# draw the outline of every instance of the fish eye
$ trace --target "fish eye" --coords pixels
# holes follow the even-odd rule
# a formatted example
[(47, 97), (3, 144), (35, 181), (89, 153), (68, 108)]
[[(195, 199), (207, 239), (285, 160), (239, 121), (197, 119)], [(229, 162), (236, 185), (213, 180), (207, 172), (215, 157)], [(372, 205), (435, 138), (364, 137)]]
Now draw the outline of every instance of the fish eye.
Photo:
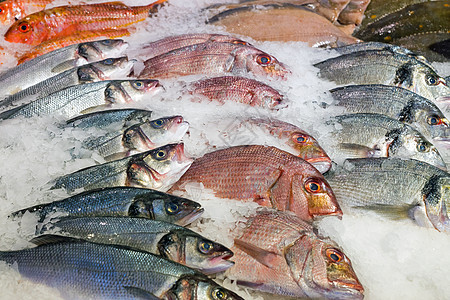
[(425, 142), (422, 142), (417, 145), (417, 150), (420, 152), (427, 152), (431, 149), (430, 148)]
[(207, 254), (213, 249), (213, 244), (211, 242), (207, 241), (200, 241), (198, 245), (198, 248), (202, 253)]
[(319, 181), (315, 180), (310, 180), (305, 183), (305, 188), (309, 193), (313, 193), (313, 194), (322, 192), (322, 189), (321, 184)]
[(109, 58), (105, 60), (102, 62), (106, 65), (112, 65), (114, 61), (112, 58)]
[(429, 116), (427, 119), (427, 123), (430, 125), (439, 125), (443, 123), (441, 119), (437, 116)]
[(172, 203), (167, 203), (166, 205), (166, 209), (167, 213), (171, 215), (175, 214), (179, 212), (179, 207), (176, 203), (170, 202)]
[(158, 160), (162, 160), (166, 158), (167, 154), (167, 152), (163, 150), (158, 150), (160, 151), (157, 151), (155, 155), (156, 155), (156, 159)]
[(218, 288), (213, 291), (212, 295), (215, 300), (222, 300), (227, 298), (227, 293), (220, 288)]
[(133, 83), (132, 81), (132, 86), (137, 89), (142, 89), (144, 87), (144, 83), (141, 81), (134, 81)]
[(1, 7), (0, 9), (0, 13), (3, 13), (4, 11)]
[(343, 258), (343, 254), (339, 251), (335, 249), (327, 249), (326, 251), (326, 255), (329, 259), (335, 263), (336, 263), (340, 262)]
[(261, 54), (260, 56), (259, 54), (256, 60), (258, 64), (263, 65), (267, 65), (271, 63), (271, 57), (269, 55), (265, 54)]
[(162, 119), (159, 119), (155, 120), (150, 123), (153, 128), (160, 128), (164, 125), (165, 121)]
[(24, 33), (28, 33), (26, 32), (30, 31), (31, 27), (30, 27), (29, 23), (25, 22), (21, 22), (23, 23), (20, 23), (18, 28), (20, 32)]
[(438, 80), (437, 76), (431, 75), (427, 75), (426, 80), (427, 84), (431, 86), (434, 86), (438, 84), (439, 82), (439, 78)]
[(295, 144), (296, 143), (303, 144), (307, 142), (308, 140), (307, 136), (306, 136), (302, 134), (298, 134), (293, 136)]
[(105, 40), (101, 42), (102, 44), (106, 45), (110, 45), (111, 44), (111, 40)]

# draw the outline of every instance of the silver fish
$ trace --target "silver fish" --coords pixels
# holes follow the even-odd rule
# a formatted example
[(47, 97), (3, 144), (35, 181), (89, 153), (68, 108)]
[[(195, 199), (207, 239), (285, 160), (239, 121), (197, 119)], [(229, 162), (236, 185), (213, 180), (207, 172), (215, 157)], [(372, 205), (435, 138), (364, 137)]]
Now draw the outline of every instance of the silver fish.
[(4, 112), (0, 114), (0, 119), (9, 119), (16, 118), (20, 116), (27, 117), (40, 116), (55, 113), (63, 115), (66, 117), (73, 117), (82, 112), (89, 109), (100, 106), (110, 106), (116, 104), (122, 104), (139, 101), (146, 97), (150, 97), (162, 90), (158, 80), (115, 80), (113, 81), (101, 81), (79, 85), (71, 86), (49, 95), (38, 99), (26, 104)]
[(328, 124), (333, 124), (338, 127), (332, 134), (332, 140), (339, 146), (335, 150), (346, 158), (381, 157), (392, 157), (411, 158), (423, 161), (445, 170), (447, 169), (444, 161), (435, 146), (428, 141), (422, 134), (410, 126), (399, 121), (379, 114), (365, 114), (361, 113), (338, 116)]
[(118, 58), (109, 58), (99, 62), (96, 62), (68, 70), (50, 78), (40, 82), (17, 93), (0, 100), (0, 108), (3, 110), (8, 109), (9, 106), (15, 106), (22, 105), (46, 96), (71, 86), (111, 79), (122, 79), (127, 77), (134, 64), (134, 60), (130, 60), (126, 57), (122, 57)]
[(51, 189), (63, 188), (69, 192), (83, 188), (87, 190), (104, 187), (119, 186), (128, 186), (149, 188), (164, 191), (168, 190), (172, 184), (176, 182), (192, 163), (193, 160), (185, 156), (183, 144), (171, 144), (156, 149), (133, 155), (129, 157), (95, 166), (89, 167), (56, 179)]
[(221, 272), (235, 264), (228, 260), (234, 255), (231, 250), (220, 244), (212, 241), (186, 228), (170, 223), (140, 218), (116, 217), (78, 217), (76, 218), (64, 218), (44, 224), (38, 234), (65, 236), (102, 244), (123, 245), (137, 250), (149, 252), (179, 263), (198, 270), (206, 274)]
[(137, 188), (133, 187), (119, 187), (121, 186), (94, 190), (81, 193), (68, 198), (50, 203), (41, 204), (12, 213), (12, 217), (20, 216), (28, 212), (37, 215), (39, 223), (63, 216), (72, 217), (136, 217), (168, 222), (182, 226), (189, 224), (198, 218), (204, 212), (198, 203), (190, 200), (165, 193), (150, 189)]
[(11, 95), (52, 77), (62, 72), (85, 64), (110, 58), (115, 58), (123, 56), (125, 50), (129, 45), (122, 40), (118, 39), (114, 40), (105, 40), (76, 44), (61, 48), (43, 55), (37, 57), (32, 60), (23, 63), (0, 74), (0, 98)]
[(426, 163), (415, 160), (404, 160), (396, 158), (372, 158), (368, 159), (355, 159), (347, 160), (342, 168), (338, 168), (325, 176), (332, 187), (340, 204), (344, 206), (344, 211), (350, 212), (354, 209), (358, 208), (377, 211), (381, 214), (395, 218), (409, 217), (415, 220), (420, 220), (420, 209), (425, 208), (427, 218), (438, 231), (450, 232), (450, 213), (447, 209), (450, 204), (449, 190), (450, 184), (450, 174)]
[[(0, 260), (10, 264), (16, 264), (16, 268), (21, 275), (37, 283), (45, 284), (59, 290), (62, 296), (67, 299), (175, 299), (167, 295), (179, 290), (181, 294), (189, 294), (189, 300), (191, 294), (199, 294), (206, 299), (243, 299), (234, 293), (223, 288), (199, 272), (177, 263), (165, 259), (147, 252), (137, 251), (121, 247), (83, 242), (63, 242), (57, 243), (44, 244), (35, 248), (8, 252), (0, 252)], [(191, 280), (196, 284), (183, 284), (179, 281)]]

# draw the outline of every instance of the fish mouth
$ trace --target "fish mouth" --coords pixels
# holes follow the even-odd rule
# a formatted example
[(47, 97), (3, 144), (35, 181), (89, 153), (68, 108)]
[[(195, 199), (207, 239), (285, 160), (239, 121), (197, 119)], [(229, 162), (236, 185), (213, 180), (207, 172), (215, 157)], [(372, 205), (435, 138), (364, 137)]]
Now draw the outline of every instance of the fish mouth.
[(196, 208), (190, 213), (184, 217), (179, 220), (179, 224), (182, 226), (188, 225), (196, 220), (203, 214), (204, 210), (204, 208)]
[(310, 163), (312, 165), (322, 174), (326, 172), (330, 169), (332, 165), (330, 159), (326, 157), (318, 157), (314, 158), (309, 158), (305, 160)]
[(207, 275), (222, 272), (228, 269), (234, 265), (235, 263), (232, 261), (226, 260), (226, 258), (223, 258), (229, 256), (227, 253), (226, 256), (221, 255), (213, 258), (208, 261), (214, 266), (210, 267), (200, 268), (199, 270), (203, 273)]
[(363, 295), (364, 291), (364, 289), (362, 285), (359, 282), (353, 283), (342, 281), (337, 281), (339, 282), (335, 282), (335, 286), (340, 289), (342, 290), (346, 290), (351, 293), (354, 294), (358, 294)]

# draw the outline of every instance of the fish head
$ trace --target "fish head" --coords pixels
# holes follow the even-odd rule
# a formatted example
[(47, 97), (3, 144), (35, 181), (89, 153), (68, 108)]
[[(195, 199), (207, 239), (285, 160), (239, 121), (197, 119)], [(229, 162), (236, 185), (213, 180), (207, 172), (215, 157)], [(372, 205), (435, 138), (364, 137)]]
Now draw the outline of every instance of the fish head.
[(133, 217), (140, 217), (163, 221), (183, 226), (191, 223), (200, 217), (204, 210), (199, 203), (191, 200), (167, 194), (154, 191), (149, 191), (149, 193), (137, 196), (131, 204), (128, 210), (128, 216)]
[(350, 261), (340, 249), (330, 241), (319, 239), (311, 234), (306, 234), (296, 240), (285, 249), (285, 259), (291, 271), (292, 277), (309, 297), (324, 297), (332, 299), (363, 299), (364, 288), (359, 281)]
[(253, 91), (249, 91), (253, 98), (250, 103), (254, 102), (261, 103), (260, 106), (266, 107), (270, 109), (279, 109), (287, 107), (287, 104), (283, 96), (276, 90), (266, 85), (257, 86)]
[(118, 58), (108, 58), (104, 60), (85, 65), (78, 68), (77, 71), (78, 78), (81, 83), (85, 83), (117, 78), (122, 78), (127, 76), (134, 65), (134, 61), (130, 60), (126, 57), (122, 57)]
[(136, 149), (140, 151), (145, 151), (162, 146), (166, 144), (180, 141), (189, 128), (189, 123), (184, 121), (182, 116), (173, 116), (169, 117), (165, 117), (154, 120), (150, 120), (144, 123), (134, 125), (124, 131), (122, 142), (125, 147), (129, 149)]
[(426, 98), (431, 100), (435, 100), (439, 102), (439, 99), (444, 98), (450, 96), (450, 88), (447, 83), (446, 79), (440, 76), (430, 67), (426, 64), (422, 63), (417, 65), (414, 69), (414, 78), (412, 83), (412, 87), (405, 87), (422, 96)]
[(287, 143), (290, 147), (294, 148), (299, 157), (305, 160), (314, 166), (320, 173), (324, 173), (331, 168), (331, 160), (326, 153), (320, 146), (318, 142), (311, 136), (305, 132), (294, 131), (290, 133), (290, 137)]
[(19, 43), (33, 45), (37, 45), (41, 43), (47, 39), (49, 30), (46, 25), (44, 21), (44, 15), (41, 13), (35, 13), (23, 18), (16, 21), (11, 25), (7, 31), (4, 36), (6, 41), (13, 43)]
[(162, 86), (160, 85), (158, 80), (145, 79), (143, 80), (129, 80), (115, 81), (110, 83), (105, 90), (105, 101), (110, 104), (120, 103), (122, 104), (136, 102), (141, 100), (147, 96), (152, 96), (162, 90)]
[(93, 62), (106, 59), (107, 58), (114, 58), (122, 56), (128, 47), (128, 43), (120, 39), (105, 39), (105, 40), (83, 43), (79, 44), (77, 51), (78, 55), (83, 58), (87, 62)]
[(234, 265), (234, 262), (227, 260), (233, 256), (233, 252), (224, 246), (202, 237), (202, 236), (184, 231), (176, 231), (176, 230), (164, 236), (158, 243), (158, 250), (160, 255), (166, 258), (177, 262), (198, 270), (205, 274), (211, 274), (223, 271)]
[(445, 176), (433, 175), (424, 186), (422, 190), (423, 200), (424, 201), (428, 218), (434, 227), (438, 230), (442, 232), (450, 232), (450, 176)]
[(257, 76), (262, 76), (267, 77), (284, 78), (290, 72), (285, 65), (281, 63), (274, 57), (262, 51), (250, 46), (240, 46), (235, 48), (233, 52), (234, 58), (234, 64), (231, 72), (250, 72)]
[(243, 300), (243, 298), (231, 291), (222, 287), (210, 279), (202, 275), (198, 274), (199, 275), (184, 275), (172, 286), (173, 287), (160, 297), (161, 299), (170, 300), (189, 300), (193, 299), (216, 300)]

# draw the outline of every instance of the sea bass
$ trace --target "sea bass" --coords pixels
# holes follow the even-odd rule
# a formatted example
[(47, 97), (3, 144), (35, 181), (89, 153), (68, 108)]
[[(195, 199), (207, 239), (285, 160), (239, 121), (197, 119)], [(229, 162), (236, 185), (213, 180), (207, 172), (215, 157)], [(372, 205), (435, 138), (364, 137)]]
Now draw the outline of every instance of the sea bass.
[(370, 114), (360, 113), (337, 116), (327, 124), (336, 126), (331, 138), (337, 146), (334, 150), (339, 155), (345, 158), (386, 157), (392, 157), (411, 158), (423, 161), (445, 170), (446, 170), (446, 165), (436, 147), (432, 144), (419, 132), (410, 126), (399, 121), (379, 114)]
[(263, 210), (248, 218), (244, 225), (246, 227), (235, 236), (235, 266), (227, 271), (227, 276), (238, 281), (238, 283), (259, 290), (275, 294), (299, 298), (300, 297), (338, 299), (363, 299), (364, 289), (357, 277), (350, 260), (336, 244), (315, 234), (312, 227), (290, 213), (272, 210)]
[(210, 78), (195, 82), (188, 89), (191, 94), (201, 96), (194, 99), (200, 101), (206, 98), (208, 100), (223, 103), (230, 101), (247, 104), (251, 106), (259, 106), (271, 109), (278, 109), (286, 106), (284, 98), (278, 91), (263, 83), (255, 80), (237, 76), (225, 76), (221, 77)]
[(411, 56), (388, 50), (366, 50), (343, 55), (315, 64), (320, 70), (320, 75), (339, 84), (382, 84), (403, 87), (431, 100), (439, 101), (440, 97), (448, 97), (450, 94), (450, 89), (447, 84), (445, 79), (437, 74), (435, 70), (428, 64)]
[(134, 61), (124, 57), (118, 58), (108, 58), (104, 60), (85, 65), (65, 71), (47, 79), (40, 81), (36, 84), (31, 86), (1, 100), (0, 101), (0, 107), (4, 110), (10, 106), (19, 106), (49, 95), (68, 87), (81, 84), (113, 79), (121, 79), (126, 78), (133, 66)]
[(441, 110), (431, 101), (408, 90), (398, 87), (373, 84), (375, 85), (354, 85), (336, 88), (330, 91), (335, 101), (333, 104), (341, 107), (345, 107), (346, 113), (376, 113), (385, 115), (410, 125), (419, 131), (428, 139), (450, 139), (448, 127), (450, 123)]
[(127, 27), (133, 24), (144, 20), (150, 15), (157, 11), (157, 5), (167, 0), (158, 0), (151, 4), (144, 6), (140, 6), (130, 7), (120, 2), (114, 2), (80, 5), (76, 5), (60, 6), (34, 13), (14, 22), (5, 34), (5, 40), (14, 43), (23, 43), (35, 46), (47, 40), (70, 35), (77, 32), (88, 31), (101, 31), (107, 29), (115, 29)]
[(112, 81), (101, 81), (68, 87), (45, 97), (40, 98), (29, 103), (4, 112), (0, 113), (0, 119), (9, 119), (16, 118), (21, 116), (26, 117), (42, 116), (52, 114), (59, 114), (69, 118), (75, 116), (83, 111), (97, 107), (106, 107), (118, 104), (130, 103), (140, 101), (145, 98), (150, 98), (162, 89), (158, 80), (116, 80)]
[(163, 221), (184, 226), (189, 224), (198, 218), (203, 212), (203, 208), (196, 202), (183, 198), (154, 190), (148, 189), (129, 187), (111, 187), (84, 192), (65, 199), (49, 203), (38, 205), (15, 212), (11, 215), (14, 217), (22, 215), (28, 212), (37, 216), (40, 223), (56, 218), (57, 219), (62, 216), (73, 217), (128, 217), (145, 218), (159, 221)]
[(137, 154), (118, 160), (86, 168), (70, 174), (60, 177), (56, 179), (51, 189), (64, 188), (68, 193), (81, 188), (88, 190), (105, 187), (120, 186), (126, 186), (141, 187), (166, 191), (172, 184), (176, 182), (185, 171), (192, 163), (191, 159), (185, 156), (184, 149), (184, 145), (182, 144), (171, 144), (152, 150)]
[(338, 168), (325, 176), (335, 192), (340, 204), (345, 208), (346, 213), (358, 208), (372, 210), (393, 218), (409, 217), (416, 221), (422, 222), (419, 213), (421, 208), (425, 207), (426, 215), (434, 227), (440, 231), (449, 232), (450, 227), (449, 214), (447, 210), (449, 199), (450, 174), (426, 163), (414, 160), (405, 160), (394, 158), (374, 158), (370, 159), (355, 159), (347, 160), (342, 168)]
[(252, 145), (250, 146), (237, 146), (205, 154), (203, 157), (196, 159), (190, 168), (170, 190), (170, 192), (183, 191), (186, 184), (190, 182), (201, 182), (204, 187), (213, 191), (216, 197), (234, 199), (244, 201), (254, 201), (261, 205), (275, 208), (279, 210), (290, 210), (304, 220), (311, 221), (314, 217), (324, 215), (341, 215), (341, 211), (331, 189), (321, 173), (311, 165), (302, 159), (291, 154), (273, 147)]
[(212, 241), (186, 228), (170, 223), (140, 218), (116, 217), (79, 217), (75, 218), (63, 218), (44, 224), (38, 234), (64, 236), (85, 240), (95, 243), (127, 246), (137, 250), (149, 252), (198, 270), (206, 274), (221, 272), (231, 267), (234, 263), (228, 260), (234, 255), (231, 250), (220, 244)]
[[(15, 264), (18, 271), (21, 275), (37, 283), (44, 284), (59, 290), (63, 298), (68, 299), (163, 299), (192, 299), (191, 294), (200, 295), (199, 299), (243, 299), (232, 292), (221, 287), (201, 273), (182, 265), (149, 253), (115, 246), (73, 241), (45, 244), (35, 248), (8, 252), (0, 252), (0, 260), (10, 264)], [(174, 292), (186, 297), (173, 298)], [(189, 284), (183, 284), (186, 280)]]
[(231, 73), (235, 75), (244, 74), (250, 72), (257, 76), (282, 78), (289, 73), (285, 66), (274, 57), (258, 49), (251, 46), (232, 43), (206, 42), (207, 43), (197, 44), (177, 49), (149, 59), (144, 62), (145, 67), (139, 75), (139, 78), (154, 78), (163, 79), (197, 74), (218, 75), (224, 75), (227, 73)]

